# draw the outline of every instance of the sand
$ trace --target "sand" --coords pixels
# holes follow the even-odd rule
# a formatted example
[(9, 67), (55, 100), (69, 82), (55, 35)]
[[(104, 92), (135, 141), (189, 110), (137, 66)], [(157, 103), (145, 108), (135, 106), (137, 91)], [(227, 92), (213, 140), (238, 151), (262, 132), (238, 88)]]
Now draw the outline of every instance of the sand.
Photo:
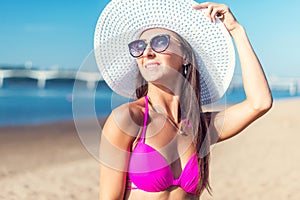
[[(218, 144), (212, 148), (211, 171), (211, 185), (214, 191), (211, 198), (206, 192), (201, 199), (231, 200), (240, 199), (262, 200), (271, 199), (293, 200), (300, 199), (300, 152), (299, 148), (300, 134), (300, 121), (299, 117), (300, 107), (300, 98), (275, 101), (272, 110), (251, 125), (237, 136), (231, 139)], [(83, 146), (78, 136), (73, 122), (62, 122), (35, 126), (5, 127), (0, 128), (0, 200), (30, 200), (34, 199), (43, 200), (58, 200), (62, 199), (67, 200), (71, 199), (88, 200), (98, 199), (99, 175), (97, 160), (93, 158)]]

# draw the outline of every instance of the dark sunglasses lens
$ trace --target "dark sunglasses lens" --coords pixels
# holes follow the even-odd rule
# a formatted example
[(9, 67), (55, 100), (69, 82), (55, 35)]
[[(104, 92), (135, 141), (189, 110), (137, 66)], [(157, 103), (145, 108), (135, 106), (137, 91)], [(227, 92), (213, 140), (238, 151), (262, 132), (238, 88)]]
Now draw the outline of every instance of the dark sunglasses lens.
[(160, 35), (158, 36), (157, 36), (153, 38), (152, 39), (150, 44), (152, 49), (157, 52), (161, 52), (165, 51), (168, 47), (169, 46), (170, 38), (168, 35)]
[(128, 47), (129, 45), (129, 50), (131, 55), (134, 57), (138, 57), (142, 55), (146, 47), (146, 45), (145, 41), (141, 40), (137, 40), (135, 41), (134, 41), (130, 43), (129, 43)]

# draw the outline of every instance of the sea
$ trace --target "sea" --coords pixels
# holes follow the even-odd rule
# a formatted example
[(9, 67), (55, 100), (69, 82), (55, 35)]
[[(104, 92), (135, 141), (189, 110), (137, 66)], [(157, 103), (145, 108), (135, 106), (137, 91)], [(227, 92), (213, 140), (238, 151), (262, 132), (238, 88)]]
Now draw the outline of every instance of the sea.
[[(47, 81), (45, 88), (39, 88), (34, 80), (31, 81), (27, 79), (21, 80), (8, 79), (0, 89), (0, 126), (34, 125), (48, 123), (63, 121), (68, 121), (76, 119), (88, 119), (94, 117), (100, 118), (108, 116), (112, 109), (123, 103), (131, 101), (114, 93), (103, 81), (99, 81), (97, 85), (92, 89), (87, 87), (85, 83), (78, 83), (74, 85), (74, 81), (70, 80), (63, 80)], [(220, 101), (221, 102), (226, 101), (227, 104), (232, 104), (240, 102), (245, 98), (245, 94), (242, 88), (235, 88), (228, 91)], [(292, 94), (292, 96), (288, 90), (272, 90), (273, 98), (276, 100), (288, 98), (300, 97), (300, 93)]]

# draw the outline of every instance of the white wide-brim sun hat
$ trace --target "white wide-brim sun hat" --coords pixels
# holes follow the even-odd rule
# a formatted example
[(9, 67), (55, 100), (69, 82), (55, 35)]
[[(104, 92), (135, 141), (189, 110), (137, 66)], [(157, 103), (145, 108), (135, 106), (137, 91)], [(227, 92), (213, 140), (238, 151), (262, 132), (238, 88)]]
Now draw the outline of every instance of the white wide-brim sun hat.
[(228, 88), (233, 76), (235, 64), (235, 56), (234, 47), (230, 35), (223, 24), (218, 19), (216, 23), (211, 22), (205, 15), (205, 10), (196, 10), (191, 7), (198, 3), (191, 0), (112, 0), (103, 10), (97, 22), (94, 38), (94, 49), (96, 61), (104, 80), (114, 92), (125, 97), (136, 99), (135, 91), (138, 85), (137, 81), (138, 69), (135, 58), (131, 57), (128, 48), (128, 43), (139, 38), (142, 32), (151, 28), (164, 28), (175, 32), (184, 38), (192, 47), (198, 61), (198, 65), (200, 74), (201, 94), (201, 101), (203, 105), (209, 104), (216, 101), (222, 97)]

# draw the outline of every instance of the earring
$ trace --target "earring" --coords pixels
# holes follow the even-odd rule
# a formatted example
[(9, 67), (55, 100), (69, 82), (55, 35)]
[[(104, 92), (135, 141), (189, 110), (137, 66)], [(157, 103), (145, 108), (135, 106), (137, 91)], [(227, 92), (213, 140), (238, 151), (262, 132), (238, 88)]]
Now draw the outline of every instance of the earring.
[(184, 67), (183, 72), (184, 76), (188, 75), (187, 74), (188, 69), (189, 65), (190, 64), (184, 64), (183, 67)]

